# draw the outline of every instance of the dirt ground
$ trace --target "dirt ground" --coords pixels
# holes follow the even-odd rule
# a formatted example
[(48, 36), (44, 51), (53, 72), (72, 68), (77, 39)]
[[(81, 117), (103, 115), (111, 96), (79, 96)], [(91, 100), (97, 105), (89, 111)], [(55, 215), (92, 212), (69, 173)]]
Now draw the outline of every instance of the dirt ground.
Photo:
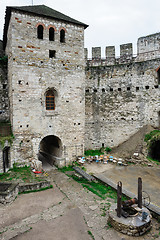
[(154, 130), (153, 126), (147, 125), (143, 127), (133, 135), (126, 141), (121, 144), (113, 149), (112, 150), (112, 154), (118, 157), (121, 157), (128, 158), (132, 157), (134, 153), (138, 148), (138, 146), (142, 146), (144, 149), (146, 144), (145, 145), (144, 139), (146, 134)]
[[(0, 212), (1, 216), (0, 223), (0, 239), (7, 240), (11, 239), (20, 240), (42, 240), (40, 239), (53, 240), (106, 240), (110, 239), (117, 240), (131, 240), (135, 239), (134, 237), (130, 237), (117, 232), (109, 226), (107, 222), (109, 209), (107, 207), (108, 203), (112, 204), (116, 200), (108, 198), (104, 201), (96, 195), (82, 187), (82, 185), (57, 170), (53, 170), (47, 173), (49, 173), (48, 179), (50, 179), (53, 185), (53, 189), (47, 190), (46, 191), (21, 195), (11, 204), (7, 206), (0, 206)], [(159, 239), (160, 225), (154, 218), (153, 220), (153, 226), (151, 231), (143, 236), (136, 238), (138, 240), (148, 240)], [(108, 165), (104, 168), (110, 167)]]

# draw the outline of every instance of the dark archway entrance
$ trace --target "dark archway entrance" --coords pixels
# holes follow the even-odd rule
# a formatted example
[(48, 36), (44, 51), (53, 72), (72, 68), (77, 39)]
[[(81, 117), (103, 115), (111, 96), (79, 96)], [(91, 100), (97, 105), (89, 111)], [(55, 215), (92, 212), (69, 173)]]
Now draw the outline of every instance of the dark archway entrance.
[(6, 172), (6, 169), (9, 168), (9, 161), (10, 147), (5, 147), (3, 150), (3, 172)]
[(149, 156), (153, 159), (158, 160), (160, 163), (160, 140), (156, 140), (158, 141), (154, 141), (150, 147)]
[(58, 160), (58, 159), (62, 157), (62, 145), (61, 140), (57, 137), (53, 135), (48, 135), (50, 136), (47, 136), (41, 140), (40, 144), (38, 157), (41, 162), (42, 160), (42, 163), (43, 167), (47, 166), (47, 167), (55, 165)]

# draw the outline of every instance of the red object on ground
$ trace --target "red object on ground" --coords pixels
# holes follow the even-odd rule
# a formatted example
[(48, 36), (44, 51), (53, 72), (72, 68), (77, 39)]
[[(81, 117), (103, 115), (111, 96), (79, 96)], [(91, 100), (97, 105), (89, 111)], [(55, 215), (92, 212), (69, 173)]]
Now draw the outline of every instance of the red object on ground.
[(42, 173), (41, 171), (32, 171), (37, 174)]

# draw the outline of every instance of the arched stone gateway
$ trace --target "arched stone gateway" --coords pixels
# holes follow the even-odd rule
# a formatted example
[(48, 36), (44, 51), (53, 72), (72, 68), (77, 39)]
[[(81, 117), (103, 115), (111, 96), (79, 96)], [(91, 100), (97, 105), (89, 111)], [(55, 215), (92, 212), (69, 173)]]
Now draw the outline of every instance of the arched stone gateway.
[(64, 165), (65, 164), (65, 160), (66, 159), (62, 158), (62, 143), (60, 139), (56, 136), (52, 135), (50, 135), (45, 137), (41, 140), (39, 147), (38, 159), (43, 162), (42, 163), (43, 167), (51, 167), (54, 165), (60, 167)]

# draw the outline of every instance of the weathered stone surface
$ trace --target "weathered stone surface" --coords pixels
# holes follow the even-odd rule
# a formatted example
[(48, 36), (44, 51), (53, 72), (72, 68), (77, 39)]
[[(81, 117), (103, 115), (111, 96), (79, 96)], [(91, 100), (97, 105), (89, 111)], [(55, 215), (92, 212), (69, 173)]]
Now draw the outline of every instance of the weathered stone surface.
[[(117, 218), (117, 213), (115, 209), (116, 209), (117, 205), (116, 204), (112, 204), (109, 214), (108, 222), (118, 231), (122, 233), (126, 234), (129, 236), (140, 236), (142, 235), (150, 229), (151, 229), (152, 226), (151, 221), (151, 216), (149, 211), (147, 208), (143, 207), (141, 212), (139, 212), (136, 214), (127, 218), (122, 217), (124, 216), (118, 217)], [(148, 213), (147, 219), (144, 221), (142, 221), (142, 212), (144, 211)]]
[[(15, 140), (12, 147), (11, 157), (12, 161), (23, 160), (30, 158), (36, 158), (39, 150), (39, 146), (42, 139), (47, 136), (53, 135), (60, 139), (61, 145), (61, 154), (55, 157), (65, 158), (63, 165), (67, 164), (76, 158), (76, 155), (82, 155), (84, 148), (84, 136), (85, 104), (84, 92), (85, 84), (84, 59), (84, 26), (72, 24), (67, 22), (22, 13), (13, 10), (8, 29), (8, 37), (6, 53), (9, 57), (8, 62), (8, 78), (11, 122), (13, 125), (13, 132), (15, 136)], [(55, 110), (50, 111), (46, 110), (45, 95), (48, 89), (52, 89), (56, 92), (55, 99)], [(43, 39), (37, 39), (37, 25), (43, 23), (44, 27), (44, 34)], [(54, 41), (49, 41), (49, 27), (54, 25), (55, 31), (55, 37)], [(65, 29), (65, 43), (60, 43), (60, 29)], [(49, 57), (49, 50), (57, 51), (54, 59)]]
[(160, 104), (159, 99), (160, 95), (158, 77), (156, 70), (160, 64), (160, 59), (156, 58), (149, 61), (139, 62), (133, 62), (108, 66), (104, 63), (99, 61), (100, 65), (92, 66), (94, 61), (88, 61), (89, 67), (86, 68), (86, 98), (85, 96), (86, 104), (85, 110), (86, 115), (85, 124), (85, 146), (87, 149), (100, 148), (103, 146), (108, 146), (112, 148), (125, 141), (145, 125), (151, 125), (155, 127), (159, 127), (159, 116)]
[[(115, 147), (129, 138), (145, 125), (151, 125), (154, 127), (159, 127), (160, 117), (160, 104), (159, 100), (160, 94), (159, 88), (160, 82), (160, 77), (157, 72), (160, 65), (160, 56), (159, 43), (160, 33), (140, 38), (138, 40), (137, 56), (133, 58), (132, 49), (132, 44), (123, 44), (120, 48), (120, 58), (115, 58), (115, 46), (106, 47), (106, 58), (101, 60), (101, 47), (92, 48), (92, 60), (87, 60), (87, 49), (84, 50), (84, 27), (82, 26), (29, 14), (26, 14), (13, 10), (8, 28), (7, 37), (7, 45), (5, 53), (8, 57), (8, 71), (6, 65), (0, 65), (0, 95), (2, 96), (0, 102), (0, 120), (9, 119), (9, 112), (15, 138), (11, 151), (11, 166), (14, 161), (23, 161), (30, 158), (37, 158), (38, 153), (41, 141), (47, 136), (56, 136), (60, 141), (60, 153), (57, 157), (63, 161), (56, 162), (57, 167), (68, 164), (84, 153), (84, 148), (89, 149), (101, 148), (103, 146)], [(45, 103), (45, 94), (48, 89), (53, 89), (55, 92), (55, 110), (47, 111)], [(44, 26), (44, 34), (43, 39), (37, 39), (37, 27), (40, 23)], [(49, 41), (49, 26), (55, 27), (55, 37), (54, 41)], [(60, 29), (65, 29), (66, 38), (64, 43), (60, 43)], [(55, 51), (55, 57), (49, 58), (49, 50)], [(0, 42), (0, 54), (3, 55), (2, 42)], [(84, 72), (85, 62), (86, 60), (86, 73)], [(0, 167), (2, 170), (2, 163)]]
[(34, 160), (36, 159), (32, 160), (30, 164), (32, 168), (33, 168), (38, 171), (41, 171), (42, 169), (42, 162), (38, 160)]

